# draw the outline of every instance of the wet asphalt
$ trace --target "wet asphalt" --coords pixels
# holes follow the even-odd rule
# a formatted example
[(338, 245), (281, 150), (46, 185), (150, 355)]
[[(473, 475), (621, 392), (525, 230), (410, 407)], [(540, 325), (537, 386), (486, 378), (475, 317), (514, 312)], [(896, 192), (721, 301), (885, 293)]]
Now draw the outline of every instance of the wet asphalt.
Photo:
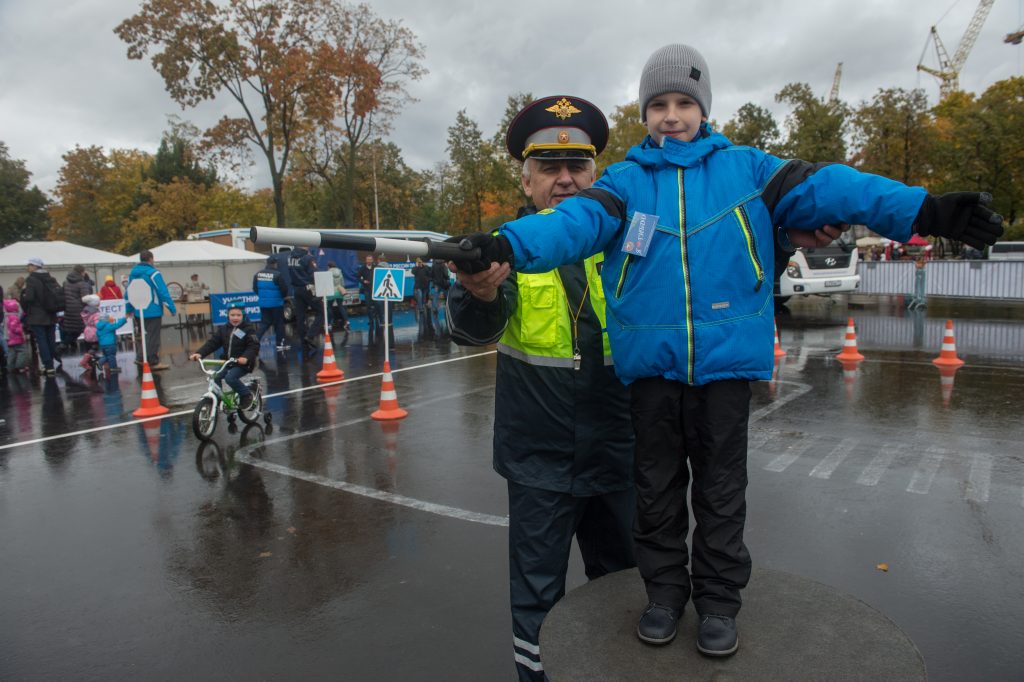
[[(490, 463), (494, 356), (488, 349), (460, 349), (445, 340), (419, 340), (409, 313), (398, 315), (391, 365), (404, 420), (383, 425), (368, 416), (379, 407), (383, 348), (368, 343), (364, 317), (334, 339), (346, 381), (324, 388), (315, 384), (322, 357), (303, 358), (298, 348), (276, 355), (267, 338), (260, 359), (272, 430), (254, 426), (231, 433), (223, 417), (211, 443), (204, 445), (192, 435), (190, 410), (205, 388), (204, 376), (184, 356), (204, 339), (203, 330), (164, 328), (163, 348), (173, 368), (156, 375), (159, 395), (172, 416), (140, 425), (130, 415), (140, 401), (140, 383), (127, 351), (120, 356), (126, 372), (109, 381), (92, 381), (71, 361), (56, 379), (8, 377), (0, 385), (0, 545), (4, 548), (0, 604), (0, 679), (200, 679), (513, 680), (508, 608), (505, 485)], [(1024, 440), (1020, 398), (1024, 384), (1024, 306), (930, 301), (927, 311), (907, 312), (899, 299), (856, 297), (831, 304), (821, 298), (794, 302), (778, 320), (783, 357), (774, 381), (755, 384), (751, 416), (747, 540), (755, 565), (807, 577), (865, 601), (891, 618), (919, 646), (932, 680), (1024, 680)], [(946, 317), (956, 320), (958, 353), (968, 363), (949, 380), (934, 367)], [(855, 318), (863, 363), (849, 368), (836, 361), (849, 315)], [(585, 581), (577, 556), (569, 569), (572, 587)]]

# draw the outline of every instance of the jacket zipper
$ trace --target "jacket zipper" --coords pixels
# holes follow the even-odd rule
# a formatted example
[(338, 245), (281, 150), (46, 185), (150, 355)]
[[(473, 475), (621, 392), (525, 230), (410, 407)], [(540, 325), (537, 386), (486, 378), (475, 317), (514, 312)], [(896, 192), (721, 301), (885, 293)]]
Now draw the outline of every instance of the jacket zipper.
[(734, 211), (742, 231), (750, 260), (757, 280), (754, 289), (755, 291), (759, 291), (765, 280), (764, 270), (757, 255), (756, 243), (756, 239), (750, 226), (749, 219), (743, 207), (739, 206)]
[(687, 375), (689, 384), (693, 385), (694, 369), (694, 340), (692, 306), (691, 302), (686, 232), (685, 188), (684, 183), (684, 169), (680, 167), (677, 172), (679, 203), (679, 221), (681, 256), (681, 261), (683, 276), (684, 293), (686, 320), (687, 346)]
[(628, 254), (623, 264), (616, 290), (616, 298), (621, 298), (622, 293), (628, 272), (631, 267), (634, 258), (633, 254)]

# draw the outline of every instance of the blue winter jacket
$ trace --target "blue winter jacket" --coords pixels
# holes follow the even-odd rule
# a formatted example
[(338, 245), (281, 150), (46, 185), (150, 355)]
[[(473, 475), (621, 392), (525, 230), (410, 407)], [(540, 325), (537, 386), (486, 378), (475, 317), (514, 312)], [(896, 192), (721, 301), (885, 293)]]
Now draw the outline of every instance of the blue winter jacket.
[[(151, 301), (147, 307), (143, 309), (144, 318), (163, 317), (163, 305), (165, 304), (172, 315), (176, 314), (176, 306), (169, 293), (161, 273), (150, 263), (142, 262), (132, 268), (129, 274), (129, 287), (135, 279), (142, 279), (150, 286), (151, 294)], [(130, 303), (126, 303), (126, 311), (134, 313), (135, 309)], [(125, 295), (127, 299), (127, 289)]]
[[(594, 186), (546, 211), (505, 224), (501, 230), (513, 247), (517, 271), (540, 273), (604, 250), (602, 280), (607, 301), (607, 327), (617, 374), (627, 384), (641, 377), (660, 376), (696, 386), (723, 379), (769, 380), (773, 364), (773, 250), (775, 225), (811, 230), (830, 223), (864, 224), (883, 235), (905, 243), (926, 194), (925, 190), (835, 164), (812, 164), (798, 160), (786, 161), (752, 148), (735, 146), (705, 125), (694, 142), (682, 142), (668, 137), (660, 148), (649, 137), (629, 151), (626, 161), (609, 167)], [(658, 217), (645, 257), (624, 254), (627, 231), (636, 212)]]
[(264, 308), (276, 308), (284, 306), (284, 300), (287, 295), (287, 286), (280, 272), (276, 269), (268, 266), (255, 274), (253, 280), (253, 291), (259, 295), (259, 307)]
[(97, 320), (96, 326), (98, 343), (101, 348), (104, 347), (114, 346), (117, 344), (116, 331), (128, 321), (127, 316), (111, 323), (106, 317), (100, 316)]

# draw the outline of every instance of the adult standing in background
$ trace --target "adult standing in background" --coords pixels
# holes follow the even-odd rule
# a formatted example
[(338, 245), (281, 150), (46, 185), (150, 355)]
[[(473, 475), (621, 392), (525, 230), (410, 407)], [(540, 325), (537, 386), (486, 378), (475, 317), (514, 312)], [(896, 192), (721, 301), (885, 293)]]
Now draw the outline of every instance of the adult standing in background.
[(416, 316), (418, 321), (418, 334), (420, 339), (433, 338), (435, 331), (429, 310), (430, 302), (431, 269), (425, 264), (421, 258), (417, 257), (411, 272), (414, 279), (414, 295)]
[(431, 299), (433, 320), (435, 328), (439, 336), (445, 334), (446, 330), (442, 327), (439, 313), (441, 309), (440, 300), (442, 292), (447, 297), (451, 284), (451, 275), (445, 263), (442, 259), (433, 259), (431, 267), (431, 278), (432, 288)]
[(40, 258), (34, 257), (28, 260), (28, 268), (29, 274), (25, 281), (25, 286), (21, 294), (21, 305), (24, 311), (25, 323), (29, 327), (36, 342), (45, 375), (51, 377), (55, 375), (54, 362), (61, 364), (55, 338), (56, 330), (57, 312), (64, 302), (59, 298), (63, 293), (62, 288), (52, 275), (45, 270), (43, 262)]
[(198, 273), (193, 273), (189, 281), (184, 288), (186, 297), (186, 301), (192, 303), (201, 302), (205, 300), (209, 297), (209, 286), (203, 282), (200, 281)]
[(344, 304), (344, 298), (347, 292), (344, 286), (344, 276), (342, 270), (338, 267), (334, 261), (327, 261), (328, 271), (332, 274), (333, 291), (332, 295), (328, 298), (328, 307), (331, 312), (330, 323), (332, 330), (340, 320), (342, 331), (348, 332), (350, 329), (350, 325), (347, 311)]
[(67, 276), (63, 285), (64, 301), (64, 316), (60, 322), (61, 340), (64, 351), (77, 347), (77, 340), (84, 330), (85, 326), (81, 316), (83, 306), (82, 297), (92, 293), (92, 285), (84, 278), (85, 268), (80, 264), (74, 266)]
[(121, 289), (116, 283), (112, 275), (107, 275), (99, 293), (101, 300), (116, 300), (121, 299), (125, 296)]
[(368, 321), (368, 333), (371, 340), (375, 337), (379, 330), (382, 321), (377, 314), (377, 308), (372, 298), (373, 271), (374, 267), (374, 260), (372, 255), (367, 255), (364, 259), (364, 264), (358, 269), (357, 275), (360, 285), (360, 290), (364, 298)]
[[(293, 299), (294, 321), (304, 349), (313, 353), (317, 348), (316, 339), (322, 329), (324, 321), (321, 299), (315, 296), (314, 275), (316, 268), (316, 260), (304, 247), (297, 247), (290, 252), (288, 260), (289, 274), (294, 293)], [(307, 326), (307, 313), (310, 309), (314, 312), (314, 321), (311, 327)]]
[(253, 280), (253, 291), (258, 294), (261, 313), (261, 320), (257, 333), (257, 339), (261, 340), (268, 329), (273, 326), (275, 331), (276, 351), (283, 351), (287, 348), (284, 327), (284, 301), (287, 296), (287, 285), (278, 267), (278, 260), (272, 256), (267, 259), (264, 269), (255, 274)]
[[(138, 322), (134, 322), (137, 335), (145, 332), (147, 357), (151, 370), (156, 371), (167, 370), (169, 366), (159, 362), (159, 352), (161, 344), (162, 319), (165, 305), (171, 315), (176, 315), (176, 306), (168, 291), (162, 275), (153, 265), (154, 257), (151, 251), (145, 250), (140, 253), (140, 263), (131, 270), (128, 277), (128, 285), (137, 280), (142, 280), (149, 286), (151, 294), (150, 304), (142, 310), (144, 321), (144, 332)], [(136, 364), (143, 365), (142, 344), (137, 339), (136, 346)], [(126, 314), (130, 317), (134, 317), (135, 309), (130, 303), (126, 303)]]

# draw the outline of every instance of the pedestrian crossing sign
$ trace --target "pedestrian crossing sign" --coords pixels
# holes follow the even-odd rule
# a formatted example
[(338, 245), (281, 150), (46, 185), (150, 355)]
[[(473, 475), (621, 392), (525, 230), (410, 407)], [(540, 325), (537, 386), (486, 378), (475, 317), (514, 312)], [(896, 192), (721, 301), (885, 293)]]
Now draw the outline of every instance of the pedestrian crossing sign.
[(402, 301), (404, 297), (404, 288), (405, 270), (401, 268), (386, 268), (378, 267), (373, 269), (373, 286), (372, 299), (378, 301)]

